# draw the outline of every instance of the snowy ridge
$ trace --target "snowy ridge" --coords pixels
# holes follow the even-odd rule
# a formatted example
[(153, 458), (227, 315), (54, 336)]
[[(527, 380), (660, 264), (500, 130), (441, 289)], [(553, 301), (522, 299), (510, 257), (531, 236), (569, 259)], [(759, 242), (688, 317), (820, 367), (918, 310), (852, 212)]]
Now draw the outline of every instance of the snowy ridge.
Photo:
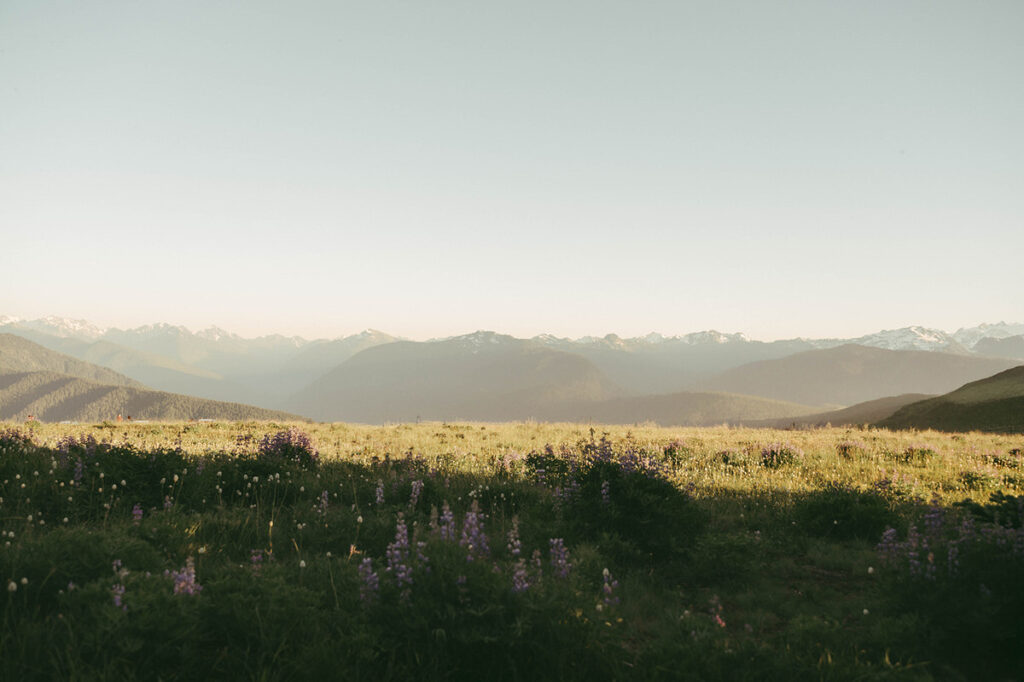
[(102, 336), (107, 330), (99, 327), (83, 319), (72, 319), (53, 316), (49, 316), (34, 320), (20, 320), (15, 323), (19, 327), (63, 338), (74, 338), (86, 340), (95, 340)]
[(971, 349), (983, 338), (1001, 339), (1024, 334), (1024, 324), (1010, 324), (1003, 322), (992, 324), (981, 324), (975, 327), (959, 329), (952, 335), (958, 342)]
[(886, 330), (854, 339), (852, 342), (862, 345), (893, 350), (964, 351), (960, 344), (955, 340), (953, 336), (943, 331), (919, 326), (913, 326), (892, 330)]
[[(92, 341), (133, 336), (146, 338), (165, 337), (194, 338), (214, 343), (299, 347), (328, 339), (307, 340), (301, 337), (272, 334), (249, 339), (214, 326), (195, 332), (183, 326), (160, 322), (127, 329), (100, 327), (86, 320), (49, 316), (33, 320), (28, 320), (0, 314), (0, 326), (13, 330), (22, 329), (58, 337)], [(984, 338), (1001, 339), (1024, 334), (1024, 323), (999, 322), (960, 329), (953, 333), (917, 325), (882, 331), (855, 338), (790, 339), (804, 342), (816, 348), (828, 348), (850, 343), (892, 350), (913, 350), (969, 353)], [(528, 339), (539, 345), (568, 349), (577, 346), (588, 346), (627, 352), (671, 344), (683, 344), (691, 346), (753, 343), (744, 333), (723, 333), (712, 329), (679, 335), (668, 336), (653, 331), (643, 336), (624, 338), (612, 333), (601, 336), (585, 336), (574, 339), (545, 333)], [(479, 330), (468, 334), (428, 339), (432, 341), (456, 341), (465, 346), (479, 348), (520, 340), (513, 336), (485, 330)], [(391, 341), (399, 339), (376, 329), (367, 329), (359, 333), (335, 339)]]

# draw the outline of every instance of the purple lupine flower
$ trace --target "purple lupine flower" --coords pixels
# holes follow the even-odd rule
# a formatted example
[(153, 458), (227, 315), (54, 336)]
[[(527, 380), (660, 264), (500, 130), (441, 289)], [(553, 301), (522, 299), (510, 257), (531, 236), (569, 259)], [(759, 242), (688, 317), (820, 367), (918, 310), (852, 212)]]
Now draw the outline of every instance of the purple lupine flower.
[(163, 504), (163, 508), (165, 511), (169, 510), (173, 507), (173, 503), (170, 497), (165, 495)]
[(575, 479), (571, 479), (564, 487), (556, 486), (554, 491), (556, 507), (573, 502), (578, 496), (580, 485)]
[(418, 541), (416, 544), (416, 558), (426, 574), (430, 572), (429, 559), (425, 554), (426, 542), (424, 541)]
[(385, 501), (384, 492), (384, 486), (383, 481), (379, 479), (377, 485), (375, 492), (375, 501), (377, 505), (383, 505)]
[(924, 525), (927, 536), (931, 538), (936, 538), (940, 537), (942, 531), (944, 518), (944, 511), (939, 502), (938, 496), (932, 497), (932, 502), (928, 510), (924, 516)]
[(329, 501), (329, 494), (327, 490), (323, 490), (319, 498), (319, 501), (316, 508), (317, 513), (322, 517), (326, 515), (328, 511)]
[(135, 525), (139, 525), (143, 517), (144, 512), (139, 503), (137, 503), (133, 506), (132, 511), (133, 522)]
[(443, 504), (439, 524), (439, 530), (441, 539), (445, 541), (454, 542), (456, 538), (456, 532), (454, 516), (446, 500)]
[(512, 586), (513, 592), (519, 593), (525, 591), (530, 587), (529, 576), (524, 559), (519, 558), (515, 564), (512, 576)]
[(467, 548), (467, 561), (472, 561), (476, 558), (486, 556), (489, 551), (488, 543), (483, 526), (483, 515), (479, 510), (479, 504), (474, 500), (469, 511), (465, 515), (460, 545)]
[(371, 558), (367, 557), (361, 561), (358, 571), (361, 580), (360, 591), (360, 598), (364, 603), (368, 603), (374, 600), (379, 590), (379, 576), (373, 569), (373, 563)]
[(895, 528), (889, 527), (884, 532), (881, 540), (876, 548), (883, 563), (895, 565), (900, 546), (898, 539), (898, 534)]
[(521, 543), (518, 530), (518, 517), (513, 517), (512, 522), (512, 527), (507, 536), (507, 548), (512, 557), (519, 557), (521, 553)]
[(176, 595), (182, 594), (189, 595), (196, 595), (204, 588), (197, 582), (193, 558), (191, 556), (186, 559), (186, 565), (179, 571), (171, 571), (170, 574), (174, 581), (173, 593)]
[(253, 573), (259, 574), (263, 560), (263, 552), (259, 549), (252, 549), (250, 552), (250, 563), (252, 567)]
[(415, 509), (420, 495), (424, 486), (423, 480), (417, 479), (411, 482), (411, 493), (409, 503), (409, 509)]
[(395, 540), (388, 545), (386, 552), (387, 566), (386, 571), (392, 573), (395, 577), (396, 584), (399, 588), (412, 584), (412, 569), (408, 562), (410, 548), (409, 543), (408, 530), (405, 522), (400, 513), (396, 525)]
[(114, 606), (126, 612), (128, 607), (123, 602), (123, 597), (126, 589), (123, 584), (118, 583), (112, 586), (112, 595)]
[(613, 592), (619, 585), (618, 581), (614, 579), (608, 568), (604, 568), (603, 573), (603, 584), (602, 589), (604, 607), (611, 607), (616, 605), (620, 602), (620, 598)]
[(607, 479), (602, 482), (600, 493), (601, 493), (602, 503), (605, 505), (609, 505), (611, 501), (610, 496), (610, 483)]
[(294, 427), (287, 430), (278, 432), (272, 436), (268, 434), (258, 444), (258, 457), (265, 458), (291, 460), (300, 464), (315, 464), (319, 462), (319, 454), (308, 435)]
[(913, 576), (920, 575), (922, 568), (918, 551), (921, 545), (921, 537), (917, 529), (916, 525), (911, 525), (905, 544), (907, 551), (907, 556), (909, 572)]
[(947, 570), (949, 575), (954, 576), (959, 572), (959, 551), (958, 542), (955, 541), (950, 543), (947, 549)]
[(73, 481), (76, 485), (80, 484), (83, 478), (85, 465), (81, 457), (78, 457), (75, 464), (73, 476)]
[(571, 569), (572, 565), (569, 561), (569, 554), (562, 538), (553, 538), (549, 540), (550, 550), (550, 561), (553, 571), (558, 577), (567, 578)]

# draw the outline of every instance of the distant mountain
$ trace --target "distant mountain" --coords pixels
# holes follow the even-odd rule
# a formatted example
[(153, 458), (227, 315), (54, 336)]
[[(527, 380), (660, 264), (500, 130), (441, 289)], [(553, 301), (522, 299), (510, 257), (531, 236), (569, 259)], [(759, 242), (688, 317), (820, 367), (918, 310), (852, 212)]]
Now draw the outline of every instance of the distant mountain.
[(973, 349), (979, 341), (986, 338), (999, 339), (1019, 335), (1024, 335), (1024, 323), (1010, 323), (1001, 322), (993, 324), (982, 324), (975, 327), (960, 329), (952, 335), (958, 342), (969, 348)]
[(0, 331), (22, 336), (50, 349), (111, 368), (156, 389), (219, 400), (260, 404), (275, 409), (288, 395), (331, 369), (359, 350), (395, 339), (380, 332), (370, 331), (341, 339), (310, 342), (300, 338), (275, 335), (246, 339), (214, 326), (194, 333), (183, 327), (165, 324), (148, 325), (129, 330), (102, 329), (84, 321), (50, 317), (29, 322), (3, 316), (0, 320)]
[(791, 417), (806, 414), (813, 409), (807, 406), (751, 396), (716, 393), (679, 392), (671, 394), (615, 398), (597, 402), (553, 406), (544, 416), (547, 420), (578, 422), (594, 422), (608, 424), (624, 424), (652, 422), (662, 426), (703, 426), (720, 425), (726, 423), (736, 425), (755, 423), (761, 420)]
[[(367, 330), (361, 333), (338, 339), (312, 341), (305, 345), (294, 355), (285, 361), (276, 369), (260, 379), (265, 385), (265, 390), (272, 395), (267, 400), (276, 405), (284, 405), (289, 395), (299, 390), (344, 362), (362, 350), (397, 341), (397, 338), (376, 330)], [(256, 376), (243, 377), (243, 379), (256, 384)]]
[(167, 357), (123, 346), (104, 340), (92, 340), (67, 336), (59, 337), (39, 331), (19, 328), (14, 333), (46, 348), (97, 365), (112, 369), (152, 388), (217, 400), (242, 400), (251, 401), (253, 391), (229, 381), (220, 375)]
[(32, 415), (43, 421), (75, 421), (92, 422), (115, 419), (119, 414), (137, 419), (160, 420), (214, 419), (219, 420), (274, 420), (281, 421), (304, 420), (300, 416), (240, 404), (214, 401), (121, 385), (103, 384), (63, 374), (48, 372), (18, 372), (14, 373), (0, 373), (0, 420), (21, 421)]
[[(23, 419), (32, 414), (46, 421), (91, 421), (114, 418), (119, 414), (149, 419), (179, 419), (200, 418), (229, 419), (301, 419), (295, 415), (239, 404), (214, 401), (148, 389), (140, 383), (114, 371), (43, 347), (24, 338), (10, 334), (0, 334), (0, 419)], [(78, 342), (95, 349), (103, 343)]]
[(917, 350), (967, 354), (969, 350), (951, 335), (943, 331), (917, 326), (912, 326), (893, 330), (886, 330), (873, 334), (867, 335), (843, 342), (843, 346), (848, 343), (891, 350)]
[(1006, 433), (1024, 433), (1024, 365), (1009, 369), (987, 378), (969, 383), (947, 394), (908, 405), (898, 410), (889, 417), (878, 422), (878, 426), (888, 428), (932, 429), (946, 431), (984, 431)]
[[(571, 404), (589, 394), (605, 393), (595, 400), (635, 398), (691, 392), (751, 393), (796, 404), (813, 404), (819, 409), (909, 392), (939, 393), (1007, 367), (1024, 354), (1024, 324), (997, 323), (962, 329), (953, 334), (916, 325), (853, 338), (855, 345), (894, 352), (912, 350), (933, 355), (960, 356), (965, 363), (933, 358), (934, 368), (922, 360), (892, 362), (891, 370), (879, 359), (847, 358), (837, 367), (800, 370), (809, 361), (797, 358), (793, 370), (773, 379), (755, 380), (748, 365), (792, 358), (806, 352), (833, 350), (850, 345), (851, 339), (794, 339), (764, 342), (749, 339), (743, 334), (708, 330), (674, 337), (653, 333), (629, 339), (613, 335), (572, 339), (541, 335), (525, 341), (487, 331), (431, 341), (471, 351), (470, 345), (484, 343), (508, 350), (510, 341), (530, 349), (535, 362), (542, 350), (565, 354), (550, 362), (561, 368), (575, 367), (579, 374), (566, 374), (570, 386), (556, 392), (553, 377), (535, 377), (535, 397), (510, 398), (521, 377), (513, 376), (489, 385), (481, 375), (479, 386), (466, 377), (467, 394), (459, 402), (453, 394), (445, 403), (428, 403), (431, 413), (466, 412), (495, 414), (499, 406), (516, 405), (515, 414), (537, 415), (542, 405)], [(279, 334), (247, 339), (215, 326), (195, 332), (163, 322), (129, 329), (103, 328), (84, 320), (51, 317), (28, 320), (0, 316), (0, 332), (12, 333), (84, 361), (103, 366), (156, 389), (218, 400), (258, 405), (270, 409), (295, 409), (292, 399), (326, 390), (325, 377), (363, 352), (400, 341), (385, 333), (372, 330), (343, 338), (308, 340)], [(380, 397), (384, 379), (364, 377), (354, 382), (371, 387), (376, 401), (352, 409), (378, 411), (378, 416), (362, 415), (371, 422), (397, 418), (419, 400), (444, 394), (445, 377), (436, 378), (434, 393), (424, 387), (413, 400), (402, 383), (390, 384), (394, 397)], [(526, 365), (512, 364), (515, 369), (531, 376)], [(1007, 362), (992, 364), (992, 358), (1004, 358)], [(344, 372), (357, 372), (352, 364)]]
[(113, 329), (106, 330), (102, 335), (103, 339), (126, 347), (162, 356), (227, 377), (249, 373), (254, 365), (273, 366), (292, 356), (308, 342), (298, 337), (287, 337), (276, 335), (247, 339), (214, 327), (193, 334), (185, 327), (157, 323), (127, 330)]
[(706, 389), (759, 396), (810, 405), (851, 405), (888, 396), (910, 393), (941, 394), (966, 382), (986, 376), (1014, 365), (1014, 361), (925, 351), (889, 350), (848, 344), (835, 348), (807, 351), (779, 359), (756, 362), (724, 372), (699, 384)]
[(145, 388), (142, 384), (110, 369), (79, 360), (43, 347), (24, 338), (6, 333), (0, 333), (0, 373), (21, 372), (45, 372), (61, 374), (111, 385)]
[(61, 338), (74, 338), (82, 340), (96, 340), (103, 334), (103, 329), (85, 320), (64, 318), (53, 316), (49, 316), (33, 320), (23, 320), (14, 317), (0, 316), (0, 326), (9, 326), (40, 333)]
[(635, 395), (672, 393), (692, 387), (696, 381), (727, 369), (759, 360), (782, 357), (814, 347), (804, 340), (777, 341), (768, 343), (748, 340), (743, 334), (723, 334), (712, 330), (674, 337), (665, 337), (656, 334), (630, 339), (623, 339), (615, 335), (584, 338), (576, 341), (548, 336), (535, 337), (533, 341), (552, 348), (581, 355), (589, 360), (625, 391)]
[(1008, 358), (1018, 360), (1024, 360), (1024, 335), (1014, 335), (1016, 336), (998, 337), (986, 337), (979, 340), (973, 347), (973, 351), (978, 354), (987, 356)]
[(775, 419), (770, 419), (754, 422), (747, 422), (747, 425), (780, 428), (799, 427), (850, 426), (859, 426), (873, 423), (891, 416), (898, 409), (906, 405), (933, 397), (932, 395), (916, 393), (885, 397), (856, 404), (842, 409)]
[(422, 342), (398, 341), (362, 350), (289, 400), (290, 409), (320, 420), (377, 423), (430, 419), (511, 420), (541, 418), (551, 409), (570, 403), (601, 401), (620, 391), (586, 358), (492, 332), (479, 332), (440, 341)]

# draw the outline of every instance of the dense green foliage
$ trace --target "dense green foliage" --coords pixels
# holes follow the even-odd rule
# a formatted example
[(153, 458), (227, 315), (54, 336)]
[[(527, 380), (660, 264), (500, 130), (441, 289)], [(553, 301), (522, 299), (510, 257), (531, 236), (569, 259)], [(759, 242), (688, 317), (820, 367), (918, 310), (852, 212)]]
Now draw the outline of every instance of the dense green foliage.
[[(87, 427), (0, 430), (0, 679), (696, 679), (992, 679), (1024, 676), (1019, 613), (1024, 604), (1020, 445), (969, 437), (941, 437), (908, 443), (885, 433), (816, 432), (784, 443), (777, 433), (688, 431), (686, 437), (624, 433), (591, 434), (520, 447), (554, 429), (438, 424), (373, 430), (240, 424)], [(386, 443), (422, 436), (424, 448), (392, 449)], [(965, 454), (986, 447), (973, 467)]]

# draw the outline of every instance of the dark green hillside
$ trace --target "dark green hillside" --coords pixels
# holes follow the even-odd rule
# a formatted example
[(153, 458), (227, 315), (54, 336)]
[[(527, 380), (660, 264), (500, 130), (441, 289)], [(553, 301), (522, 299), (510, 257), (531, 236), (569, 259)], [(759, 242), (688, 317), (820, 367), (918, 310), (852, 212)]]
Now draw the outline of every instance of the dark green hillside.
[(91, 422), (115, 419), (120, 414), (138, 419), (163, 420), (214, 419), (219, 420), (293, 420), (302, 418), (290, 414), (234, 403), (221, 402), (126, 386), (103, 384), (67, 375), (47, 372), (0, 373), (0, 420), (24, 421), (30, 414), (43, 421), (78, 421)]
[(106, 384), (144, 388), (143, 384), (110, 369), (92, 364), (49, 349), (19, 336), (2, 332), (0, 336), (0, 373), (21, 372), (44, 372), (61, 374)]
[(943, 431), (984, 431), (1004, 433), (1024, 433), (1024, 366), (1018, 366), (985, 379), (967, 384), (945, 395), (907, 405), (894, 413), (891, 417), (878, 422), (878, 426), (889, 428), (933, 429)]
[(890, 416), (898, 409), (909, 404), (934, 397), (928, 394), (912, 393), (866, 401), (846, 408), (783, 419), (772, 419), (755, 422), (744, 422), (752, 426), (785, 428), (793, 426), (807, 427), (842, 426), (853, 426), (873, 423)]

